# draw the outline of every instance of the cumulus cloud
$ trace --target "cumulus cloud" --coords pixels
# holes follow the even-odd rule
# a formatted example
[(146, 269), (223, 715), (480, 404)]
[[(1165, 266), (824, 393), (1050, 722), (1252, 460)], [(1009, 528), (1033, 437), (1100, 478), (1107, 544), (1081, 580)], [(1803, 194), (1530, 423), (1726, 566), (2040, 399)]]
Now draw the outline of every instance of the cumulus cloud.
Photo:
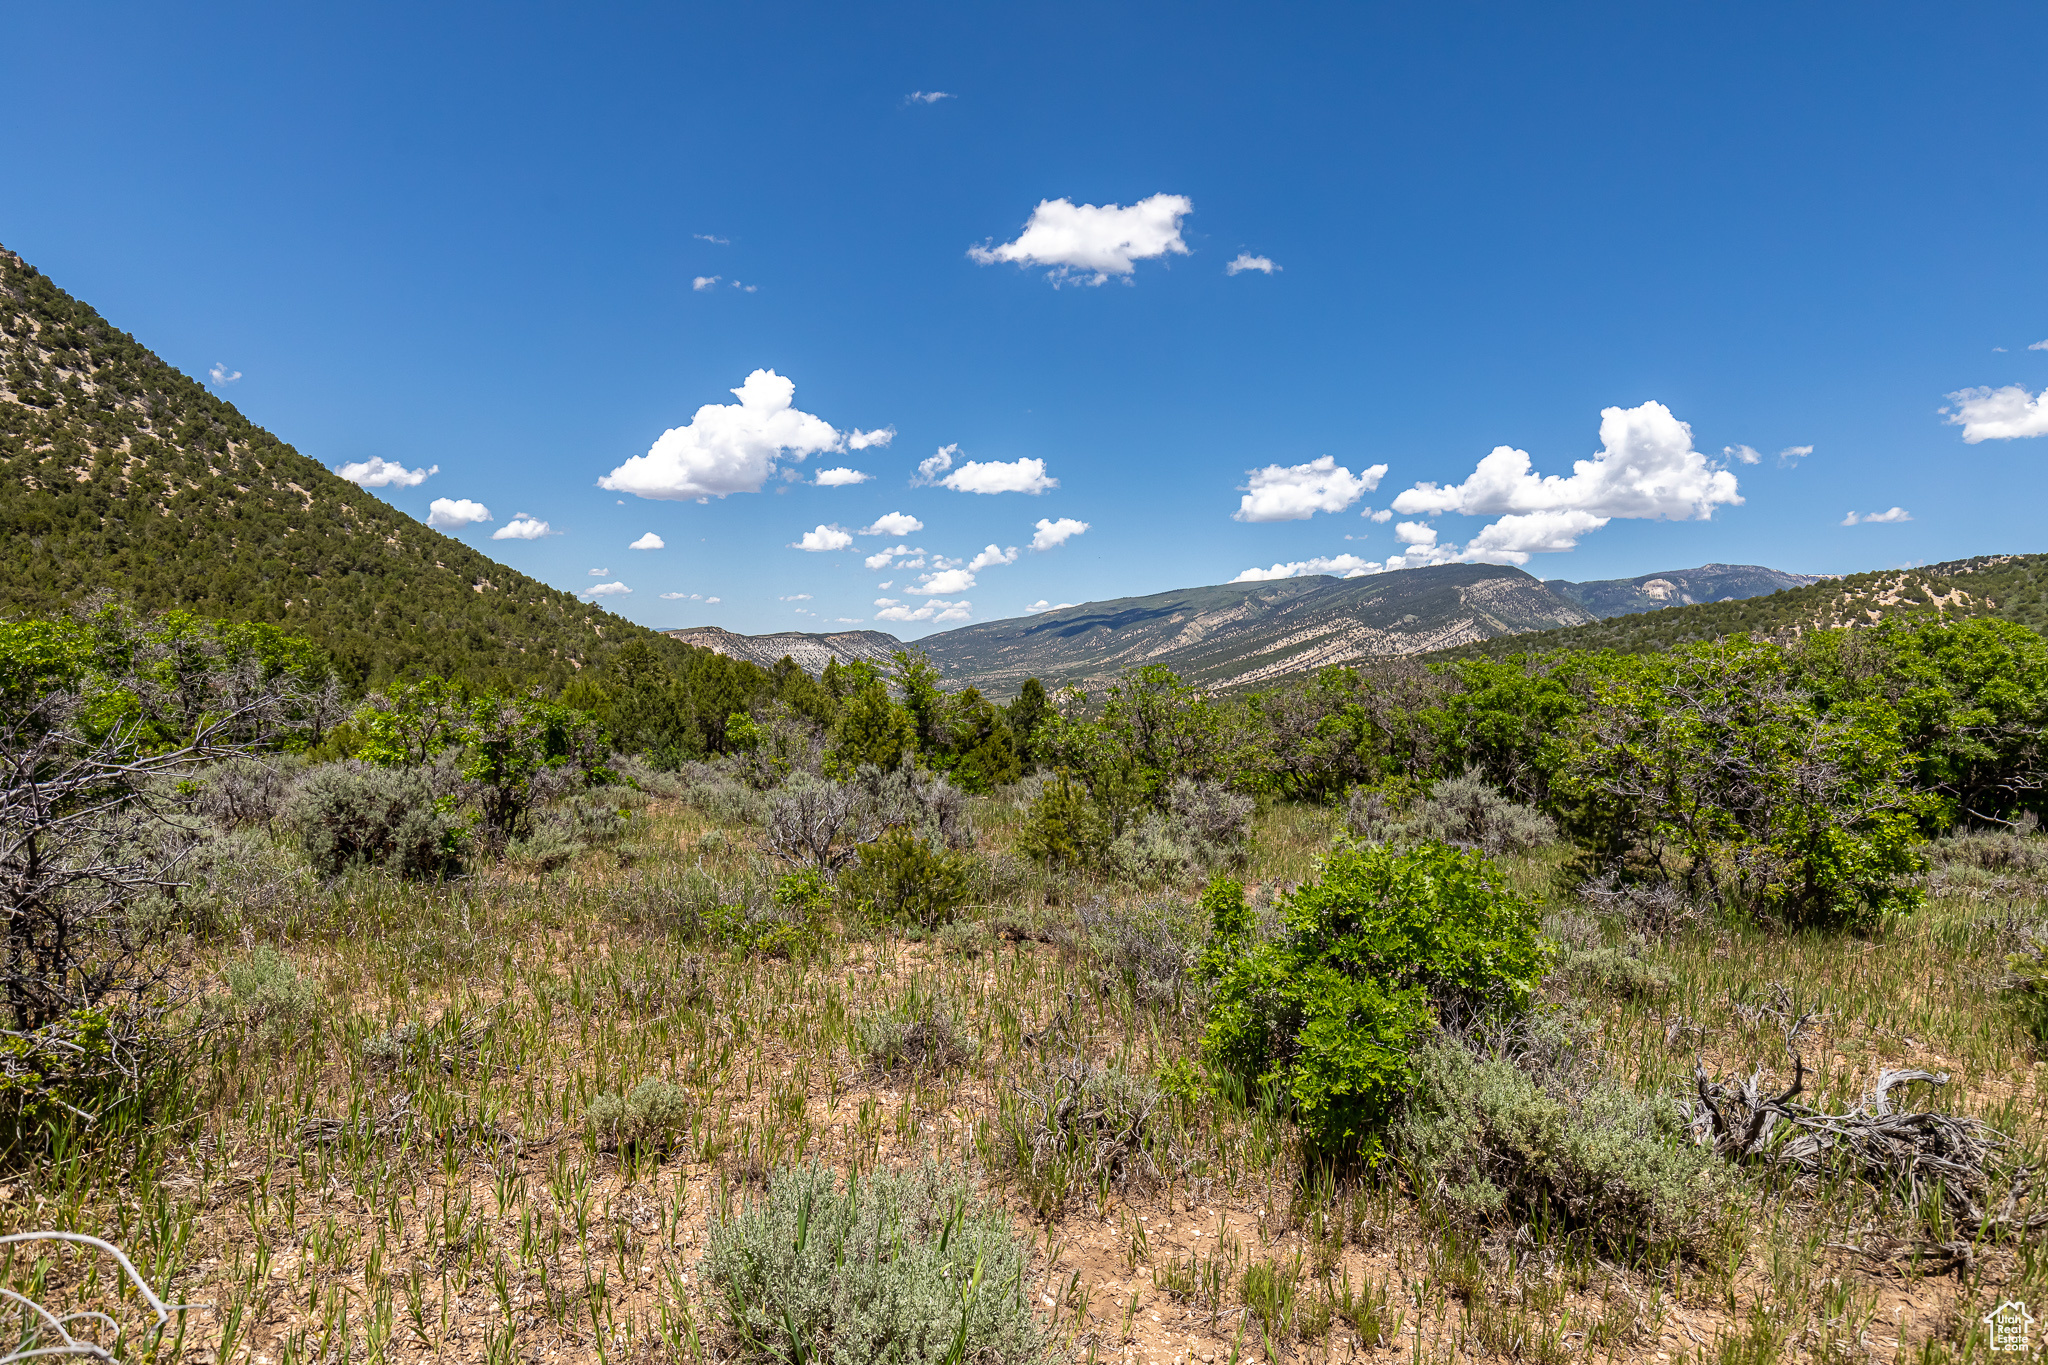
[(666, 430), (645, 455), (631, 458), (598, 481), (599, 487), (652, 499), (704, 499), (742, 492), (758, 492), (781, 458), (799, 462), (812, 454), (842, 449), (847, 439), (822, 419), (793, 407), (794, 382), (769, 370), (755, 370), (733, 393), (741, 402), (731, 405), (708, 404), (699, 408), (688, 425)]
[(1128, 207), (1113, 205), (1077, 205), (1066, 199), (1040, 201), (1017, 240), (994, 247), (984, 245), (970, 248), (968, 257), (982, 265), (1011, 261), (1022, 266), (1050, 266), (1048, 277), (1057, 284), (1079, 275), (1088, 285), (1100, 285), (1115, 275), (1129, 280), (1136, 261), (1189, 252), (1180, 235), (1180, 220), (1192, 211), (1191, 199), (1181, 195), (1155, 194)]
[(804, 601), (813, 600), (813, 595), (808, 593), (801, 593), (793, 595), (779, 596), (777, 600), (785, 602)]
[(692, 286), (695, 291), (702, 292), (710, 290), (720, 283), (723, 277), (716, 275), (710, 276), (698, 276), (693, 278)]
[(1020, 555), (1017, 547), (1000, 548), (993, 544), (989, 544), (972, 558), (965, 567), (972, 573), (986, 568), (1010, 564), (1015, 562)]
[(847, 549), (853, 544), (853, 537), (848, 531), (836, 525), (821, 524), (813, 530), (802, 534), (798, 542), (791, 543), (788, 547), (811, 552), (826, 552)]
[(224, 364), (216, 362), (208, 371), (210, 382), (216, 386), (226, 386), (238, 381), (242, 376), (241, 371), (229, 371)]
[(1954, 407), (1942, 409), (1948, 423), (1963, 426), (1963, 442), (1973, 444), (1988, 440), (2005, 440), (2048, 434), (2048, 388), (2038, 398), (2017, 384), (1994, 389), (1987, 387), (1965, 389), (1947, 395)]
[[(966, 461), (936, 480), (939, 486), (958, 492), (984, 494), (1015, 492), (1036, 495), (1058, 487), (1059, 480), (1047, 476), (1045, 461), (1029, 457), (1007, 462)], [(933, 456), (920, 464), (920, 473), (928, 482), (931, 475), (925, 472), (940, 456)], [(938, 465), (932, 474), (946, 469), (948, 465)]]
[(900, 604), (894, 599), (880, 598), (875, 600), (877, 619), (899, 622), (926, 622), (941, 623), (969, 619), (971, 603), (965, 600), (950, 602), (934, 599), (914, 607)]
[(1235, 583), (1266, 581), (1313, 575), (1337, 575), (1348, 579), (1381, 571), (1382, 565), (1348, 553), (1286, 563), (1277, 563), (1266, 569), (1248, 568), (1231, 580)]
[(400, 463), (392, 462), (373, 456), (367, 461), (344, 464), (333, 470), (338, 477), (364, 488), (395, 486), (404, 487), (415, 487), (438, 472), (438, 465), (409, 470)]
[(878, 571), (888, 567), (892, 561), (899, 561), (902, 568), (923, 567), (925, 551), (921, 548), (915, 548), (900, 544), (895, 547), (881, 550), (865, 559), (865, 565), (871, 571)]
[(922, 91), (915, 91), (906, 97), (906, 103), (921, 103), (927, 105), (935, 104), (940, 101), (958, 97), (949, 92), (939, 91), (926, 92)]
[(954, 443), (938, 448), (934, 454), (920, 462), (915, 483), (931, 483), (952, 467), (954, 458), (958, 451), (958, 444)]
[(814, 481), (817, 486), (834, 487), (855, 485), (869, 480), (872, 476), (865, 472), (845, 467), (839, 467), (819, 471)]
[(493, 533), (492, 540), (536, 540), (555, 533), (547, 521), (532, 517), (524, 513), (519, 513), (503, 527)]
[(628, 548), (634, 550), (659, 550), (665, 548), (665, 541), (656, 533), (651, 531), (630, 543)]
[(1603, 446), (1591, 459), (1576, 461), (1571, 476), (1537, 476), (1527, 451), (1497, 446), (1463, 483), (1443, 486), (1422, 482), (1393, 499), (1392, 510), (1408, 515), (1450, 512), (1503, 518), (1501, 522), (1484, 529), (1461, 556), (1481, 562), (1524, 564), (1529, 553), (1572, 549), (1578, 537), (1615, 519), (1708, 519), (1716, 506), (1741, 503), (1736, 477), (1693, 448), (1691, 428), (1653, 400), (1632, 409), (1604, 408), (1600, 430)]
[(903, 589), (909, 594), (923, 596), (937, 596), (964, 592), (976, 586), (975, 572), (963, 565), (920, 575), (919, 583)]
[(428, 525), (445, 530), (458, 529), (467, 525), (489, 521), (493, 519), (487, 508), (483, 504), (467, 499), (437, 498), (430, 503)]
[(627, 595), (634, 590), (621, 582), (615, 581), (591, 586), (583, 590), (585, 594), (595, 597), (605, 597)]
[(593, 568), (588, 571), (588, 576), (601, 578), (609, 576), (612, 571), (608, 568)]
[(1261, 255), (1257, 256), (1241, 251), (1236, 257), (1225, 265), (1226, 275), (1234, 276), (1247, 271), (1254, 271), (1269, 275), (1281, 269), (1269, 258)]
[(1076, 604), (1068, 603), (1051, 603), (1044, 598), (1024, 608), (1026, 614), (1036, 614), (1050, 610), (1068, 609)]
[(1724, 446), (1723, 453), (1725, 458), (1746, 464), (1755, 465), (1763, 459), (1760, 453), (1745, 443), (1731, 446)]
[(1377, 487), (1389, 467), (1384, 464), (1373, 465), (1355, 477), (1347, 467), (1337, 465), (1333, 456), (1324, 456), (1304, 464), (1289, 466), (1272, 465), (1248, 472), (1248, 483), (1239, 487), (1245, 493), (1233, 518), (1246, 523), (1306, 519), (1318, 511), (1334, 513), (1342, 510)]
[(909, 513), (892, 511), (877, 518), (872, 524), (860, 530), (857, 534), (870, 535), (903, 536), (915, 533), (924, 529), (924, 523)]
[(1809, 445), (1790, 446), (1783, 449), (1778, 453), (1778, 461), (1781, 466), (1793, 465), (1799, 460), (1811, 454), (1816, 447)]
[(2026, 349), (2031, 350), (2048, 350), (2048, 338), (2044, 340), (2029, 344)]
[(853, 430), (847, 435), (846, 446), (852, 450), (861, 450), (873, 447), (887, 447), (898, 433), (892, 425), (881, 429), (870, 431)]
[[(697, 601), (706, 600), (698, 594), (692, 593), (687, 594), (680, 592), (666, 592), (658, 595), (663, 600), (690, 600)], [(713, 602), (719, 601), (716, 597), (707, 600)]]
[(1032, 551), (1045, 551), (1056, 547), (1090, 530), (1090, 523), (1071, 518), (1062, 517), (1057, 520), (1042, 518), (1035, 523), (1036, 530), (1029, 547)]
[(1844, 526), (1852, 526), (1863, 524), (1899, 523), (1913, 520), (1911, 516), (1904, 508), (1894, 506), (1886, 511), (1861, 514), (1851, 510), (1840, 524)]
[(1394, 514), (1390, 509), (1373, 510), (1368, 508), (1361, 510), (1361, 516), (1366, 517), (1378, 524), (1383, 524), (1391, 520)]

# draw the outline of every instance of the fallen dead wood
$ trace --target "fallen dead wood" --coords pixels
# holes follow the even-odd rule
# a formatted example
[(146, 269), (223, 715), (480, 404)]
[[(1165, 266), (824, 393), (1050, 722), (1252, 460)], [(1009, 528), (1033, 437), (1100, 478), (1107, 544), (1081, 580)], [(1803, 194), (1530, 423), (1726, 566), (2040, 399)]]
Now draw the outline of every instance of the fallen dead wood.
[(1891, 1091), (1912, 1084), (1947, 1085), (1948, 1076), (1915, 1069), (1885, 1070), (1857, 1106), (1844, 1113), (1829, 1113), (1795, 1102), (1804, 1089), (1804, 1061), (1795, 1054), (1795, 1077), (1780, 1094), (1767, 1095), (1761, 1069), (1742, 1081), (1714, 1081), (1695, 1063), (1696, 1100), (1688, 1104), (1690, 1136), (1734, 1162), (1787, 1170), (1804, 1180), (1843, 1170), (1869, 1186), (1892, 1193), (1906, 1208), (1916, 1210), (1935, 1199), (1966, 1244), (2048, 1227), (2048, 1210), (2024, 1211), (2034, 1172), (2007, 1135), (1974, 1117), (1895, 1107)]

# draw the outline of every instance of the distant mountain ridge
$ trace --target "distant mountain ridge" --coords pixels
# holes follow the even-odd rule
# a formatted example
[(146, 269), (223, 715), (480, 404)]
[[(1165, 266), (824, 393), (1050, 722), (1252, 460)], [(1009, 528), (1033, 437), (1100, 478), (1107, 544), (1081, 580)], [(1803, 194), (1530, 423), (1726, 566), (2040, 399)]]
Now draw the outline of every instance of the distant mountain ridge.
[(1631, 578), (1582, 582), (1546, 580), (1544, 585), (1600, 619), (1676, 606), (1746, 599), (1818, 582), (1825, 576), (1796, 574), (1761, 566), (1709, 563), (1694, 569), (1664, 571)]
[(668, 630), (662, 633), (681, 642), (771, 668), (786, 656), (810, 673), (820, 674), (828, 663), (836, 660), (843, 665), (857, 661), (886, 664), (893, 652), (906, 648), (904, 642), (887, 632), (866, 630), (827, 633), (785, 632), (748, 636), (716, 627), (695, 627)]

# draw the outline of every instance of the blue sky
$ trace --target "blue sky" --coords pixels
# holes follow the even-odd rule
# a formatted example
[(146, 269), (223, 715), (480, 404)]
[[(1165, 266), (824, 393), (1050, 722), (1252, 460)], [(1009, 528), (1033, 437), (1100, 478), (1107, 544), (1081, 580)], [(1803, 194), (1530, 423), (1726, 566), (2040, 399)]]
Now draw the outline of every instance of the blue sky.
[[(2048, 12), (2038, 5), (354, 6), (14, 4), (0, 61), (0, 239), (190, 374), (220, 366), (225, 397), (329, 468), (381, 460), (432, 476), (376, 491), (422, 519), (436, 499), (490, 510), (453, 534), (565, 590), (620, 583), (605, 605), (650, 625), (823, 630), (857, 622), (912, 636), (957, 622), (1276, 571), (1522, 555), (1538, 577), (1603, 578), (1725, 560), (1829, 573), (2042, 548), (2048, 424), (2048, 300), (2040, 101)], [(860, 534), (894, 512), (922, 523), (916, 532)], [(494, 541), (522, 512), (551, 534)], [(817, 486), (831, 467), (869, 474), (860, 484)]]

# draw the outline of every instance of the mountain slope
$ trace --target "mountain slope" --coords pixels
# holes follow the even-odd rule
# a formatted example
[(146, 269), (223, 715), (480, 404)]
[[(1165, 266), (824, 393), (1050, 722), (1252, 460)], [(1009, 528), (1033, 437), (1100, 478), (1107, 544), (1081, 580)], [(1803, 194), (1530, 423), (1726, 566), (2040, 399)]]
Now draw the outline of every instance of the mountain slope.
[(1592, 616), (1519, 569), (1481, 565), (1440, 565), (1351, 579), (1316, 577), (1195, 588), (1048, 611), (1035, 616), (963, 627), (917, 641), (954, 685), (975, 685), (994, 696), (1013, 694), (1026, 677), (1038, 676), (1049, 686), (1101, 687), (1126, 668), (1161, 663), (1193, 682), (1246, 686), (1285, 674), (1374, 655), (1422, 653), (1510, 634), (1589, 622)]
[(904, 642), (885, 632), (868, 630), (828, 633), (784, 632), (760, 635), (743, 635), (712, 626), (668, 630), (662, 633), (678, 641), (770, 668), (786, 656), (810, 673), (819, 674), (834, 658), (843, 664), (860, 660), (886, 665), (894, 652), (906, 648)]
[(1499, 658), (1512, 654), (1577, 649), (1640, 653), (1740, 633), (1785, 638), (1810, 629), (1870, 625), (1885, 620), (1924, 620), (1991, 615), (2048, 631), (2048, 555), (1992, 555), (1912, 569), (1875, 571), (1830, 579), (1745, 600), (1697, 604), (1611, 618), (1569, 628), (1551, 630), (1509, 640), (1493, 639), (1468, 643), (1450, 652)]
[(1820, 576), (1795, 574), (1761, 566), (1709, 564), (1692, 569), (1665, 571), (1624, 579), (1577, 582), (1547, 579), (1544, 585), (1598, 617), (1604, 618), (1677, 606), (1751, 598), (1820, 581)]
[(509, 569), (408, 517), (293, 450), (0, 247), (0, 615), (51, 614), (101, 588), (112, 588), (146, 609), (183, 608), (221, 618), (277, 622), (318, 642), (358, 686), (396, 675), (431, 672), (494, 683), (559, 682), (629, 638), (679, 650), (660, 636)]

